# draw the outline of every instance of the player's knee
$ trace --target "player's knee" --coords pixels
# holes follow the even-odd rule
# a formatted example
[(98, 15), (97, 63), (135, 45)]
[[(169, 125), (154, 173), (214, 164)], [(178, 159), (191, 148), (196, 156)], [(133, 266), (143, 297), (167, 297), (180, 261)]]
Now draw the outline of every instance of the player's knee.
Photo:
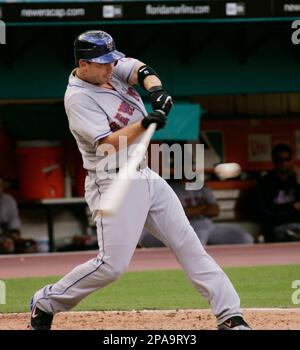
[(111, 264), (109, 271), (109, 275), (112, 281), (116, 280), (124, 274), (127, 269), (127, 266), (120, 264), (119, 264), (112, 266)]

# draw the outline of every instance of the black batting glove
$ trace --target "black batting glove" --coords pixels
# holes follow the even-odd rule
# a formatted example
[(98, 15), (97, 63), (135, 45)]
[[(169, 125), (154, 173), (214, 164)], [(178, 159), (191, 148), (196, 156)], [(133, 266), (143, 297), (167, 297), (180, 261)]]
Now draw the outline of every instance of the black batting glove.
[(147, 129), (151, 123), (156, 123), (157, 125), (156, 131), (157, 130), (161, 129), (165, 126), (167, 119), (165, 115), (158, 111), (157, 111), (149, 113), (144, 119), (143, 119), (141, 123), (143, 127), (143, 128)]
[(158, 111), (163, 112), (166, 116), (169, 114), (170, 110), (173, 106), (172, 97), (165, 92), (162, 86), (156, 86), (149, 89), (151, 104), (154, 111)]

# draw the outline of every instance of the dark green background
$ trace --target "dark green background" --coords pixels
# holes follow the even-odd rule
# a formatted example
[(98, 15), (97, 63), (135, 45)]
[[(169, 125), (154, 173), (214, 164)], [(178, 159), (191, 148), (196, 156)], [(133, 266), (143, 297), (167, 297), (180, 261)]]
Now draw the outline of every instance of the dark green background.
[[(136, 57), (150, 65), (159, 72), (165, 87), (172, 95), (176, 105), (192, 101), (195, 96), (209, 95), (300, 92), (300, 47), (291, 43), (292, 31), (291, 22), (221, 23), (193, 23), (157, 24), (153, 20), (153, 24), (81, 26), (7, 27), (7, 45), (0, 45), (0, 102), (31, 99), (36, 105), (0, 106), (0, 116), (8, 133), (19, 138), (45, 138), (50, 139), (70, 137), (62, 102), (70, 71), (74, 68), (73, 55), (73, 42), (76, 36), (83, 31), (96, 28), (105, 30), (112, 34), (115, 39), (118, 50), (125, 52), (127, 56)], [(45, 104), (40, 100), (51, 100), (51, 104)], [(148, 96), (142, 92), (146, 101)]]
[(192, 96), (215, 94), (264, 93), (281, 92), (294, 92), (299, 91), (300, 56), (299, 47), (291, 42), (292, 29), (291, 22), (259, 23), (167, 24), (159, 24), (95, 26), (7, 27), (7, 45), (0, 45), (0, 99), (62, 99), (69, 74), (73, 66), (73, 40), (82, 31), (94, 28), (100, 28), (109, 32), (114, 36), (118, 49), (133, 57), (137, 57), (155, 68), (160, 74), (165, 85), (173, 96), (188, 99)]

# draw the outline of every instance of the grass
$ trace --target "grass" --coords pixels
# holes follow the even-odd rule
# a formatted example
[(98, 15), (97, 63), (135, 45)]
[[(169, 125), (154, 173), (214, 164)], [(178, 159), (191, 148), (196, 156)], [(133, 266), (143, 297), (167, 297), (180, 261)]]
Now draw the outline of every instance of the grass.
[[(201, 297), (187, 280), (183, 271), (178, 270), (162, 271), (128, 272), (116, 282), (89, 296), (78, 305), (74, 310), (121, 310), (144, 309), (166, 309), (205, 308), (209, 307), (207, 302)], [(237, 268), (226, 268), (225, 270), (239, 294), (242, 301), (242, 307), (298, 307), (292, 303), (291, 296), (295, 290), (291, 288), (292, 282), (300, 279), (300, 267), (295, 265), (287, 266), (268, 266)], [(3, 280), (6, 284), (6, 304), (0, 304), (0, 313), (11, 312), (27, 312), (29, 300), (33, 293), (45, 285), (56, 282), (59, 277), (48, 277), (44, 278), (24, 278)]]

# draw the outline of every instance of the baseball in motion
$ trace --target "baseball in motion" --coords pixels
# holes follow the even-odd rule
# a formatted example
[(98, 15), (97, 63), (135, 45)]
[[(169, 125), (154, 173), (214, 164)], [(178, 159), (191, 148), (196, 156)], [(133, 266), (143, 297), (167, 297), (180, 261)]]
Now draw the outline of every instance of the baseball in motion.
[(217, 176), (222, 180), (224, 180), (237, 177), (238, 176), (241, 174), (241, 166), (237, 163), (233, 163), (235, 162), (231, 163), (222, 163), (215, 166), (214, 171)]

